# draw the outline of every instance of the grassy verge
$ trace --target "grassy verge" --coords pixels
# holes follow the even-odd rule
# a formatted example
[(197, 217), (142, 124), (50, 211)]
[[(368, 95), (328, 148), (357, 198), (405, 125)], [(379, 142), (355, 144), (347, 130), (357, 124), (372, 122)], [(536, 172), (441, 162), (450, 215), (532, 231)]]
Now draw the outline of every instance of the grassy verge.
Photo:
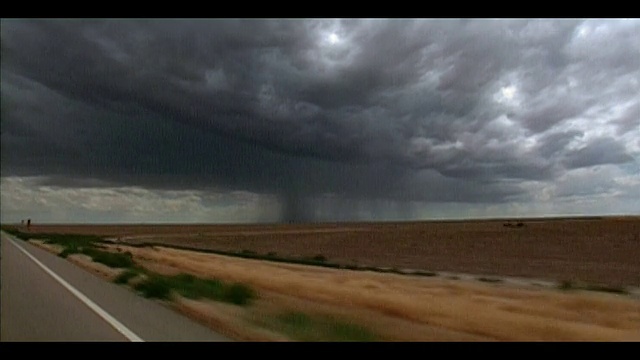
[[(35, 233), (24, 233), (14, 228), (2, 228), (7, 232), (23, 240), (35, 239), (42, 240), (46, 243), (60, 245), (64, 248), (58, 255), (65, 258), (73, 254), (83, 254), (91, 257), (92, 261), (106, 265), (112, 268), (127, 269), (113, 280), (117, 284), (128, 284), (130, 280), (142, 274), (145, 279), (133, 285), (135, 290), (150, 298), (170, 299), (174, 292), (187, 298), (194, 299), (205, 298), (240, 305), (249, 305), (257, 296), (256, 291), (246, 285), (238, 283), (227, 284), (217, 280), (201, 279), (189, 274), (182, 274), (174, 276), (165, 276), (153, 273), (136, 267), (132, 257), (131, 253), (114, 253), (100, 249), (100, 245), (106, 242), (103, 238), (91, 235), (63, 234)], [(249, 252), (243, 252), (247, 255), (256, 255)]]
[(168, 276), (152, 273), (148, 273), (145, 279), (133, 287), (147, 298), (171, 299), (172, 295), (175, 293), (187, 298), (194, 299), (204, 298), (233, 304), (242, 306), (249, 305), (257, 298), (257, 292), (245, 284), (237, 283), (225, 283), (219, 280), (207, 279), (199, 278), (189, 274), (181, 274), (173, 276)]
[(81, 253), (90, 256), (94, 262), (98, 262), (113, 268), (131, 268), (135, 265), (130, 253), (114, 253), (100, 250), (96, 248), (84, 248)]
[(20, 239), (25, 240), (33, 239), (38, 240), (42, 240), (48, 244), (54, 244), (62, 246), (63, 250), (57, 255), (66, 259), (69, 255), (76, 254), (84, 254), (90, 256), (94, 262), (98, 262), (113, 268), (132, 268), (134, 264), (132, 257), (130, 253), (118, 254), (99, 249), (100, 244), (105, 243), (105, 240), (101, 237), (93, 235), (66, 234), (44, 233), (23, 233), (17, 229), (9, 228), (2, 228), (4, 230)]
[(276, 315), (266, 317), (260, 321), (259, 325), (274, 331), (281, 333), (294, 340), (301, 341), (328, 341), (337, 342), (342, 341), (363, 342), (378, 341), (379, 337), (376, 334), (362, 326), (348, 322), (337, 317), (322, 315), (310, 315), (299, 312), (286, 312)]
[(135, 269), (129, 269), (123, 272), (114, 279), (113, 282), (117, 284), (128, 284), (130, 280), (136, 277), (141, 273), (139, 270)]
[(32, 239), (45, 241), (46, 243), (62, 245), (64, 247), (77, 248), (87, 246), (92, 246), (96, 243), (100, 243), (104, 242), (103, 238), (93, 235), (66, 234), (46, 233), (25, 233), (13, 228), (3, 228), (4, 231), (22, 240), (27, 240)]
[[(251, 305), (258, 296), (254, 289), (242, 283), (228, 283), (218, 280), (201, 278), (188, 274), (169, 276), (157, 274), (136, 266), (130, 253), (113, 253), (100, 248), (106, 242), (101, 237), (88, 235), (35, 233), (23, 233), (17, 229), (3, 228), (7, 232), (22, 240), (37, 239), (49, 244), (58, 244), (64, 249), (57, 255), (64, 258), (74, 254), (88, 255), (93, 261), (115, 268), (126, 269), (112, 281), (115, 283), (130, 286), (146, 297), (172, 301), (176, 295), (191, 299), (208, 299), (243, 306)], [(374, 341), (378, 338), (370, 331), (362, 327), (328, 316), (311, 316), (301, 313), (287, 312), (272, 318), (265, 322), (266, 327), (278, 331), (295, 340), (306, 341)], [(311, 257), (296, 259), (281, 258), (272, 252), (266, 255), (260, 255), (247, 249), (239, 253), (225, 254), (248, 258), (339, 268), (344, 268), (340, 265), (329, 263), (326, 257), (320, 254)], [(372, 270), (376, 272), (377, 268), (359, 268), (351, 265), (351, 269)], [(397, 272), (397, 269), (385, 269), (384, 272)], [(430, 277), (432, 273), (419, 273)], [(187, 249), (197, 251), (201, 249)]]

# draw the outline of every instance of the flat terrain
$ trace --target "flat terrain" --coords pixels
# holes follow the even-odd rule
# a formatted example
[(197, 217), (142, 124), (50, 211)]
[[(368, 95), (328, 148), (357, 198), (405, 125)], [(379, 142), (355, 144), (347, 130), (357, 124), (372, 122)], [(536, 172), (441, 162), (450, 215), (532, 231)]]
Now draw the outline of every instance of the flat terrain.
[[(374, 341), (640, 341), (640, 303), (637, 299), (640, 269), (640, 217), (623, 218), (445, 222), (320, 224), (306, 225), (35, 225), (29, 231), (33, 233), (98, 234), (117, 241), (102, 245), (105, 250), (131, 256), (136, 265), (154, 273), (169, 276), (187, 273), (201, 278), (244, 284), (257, 291), (257, 300), (246, 307), (210, 300), (174, 296), (171, 307), (229, 338), (258, 341), (342, 341), (346, 339)], [(257, 254), (277, 253), (280, 258), (308, 258), (323, 255), (327, 262), (416, 269), (437, 272), (442, 276), (415, 276), (369, 271), (357, 271), (251, 259), (166, 247), (162, 244), (202, 249)], [(611, 285), (610, 289), (635, 287), (633, 295), (571, 288), (562, 290), (557, 285), (560, 280)], [(74, 254), (67, 259), (112, 281), (123, 271), (92, 262), (85, 255)], [(31, 239), (32, 244), (55, 253), (62, 251), (62, 246)], [(530, 281), (511, 282), (501, 276), (530, 277)], [(469, 277), (454, 273), (476, 274)], [(131, 246), (146, 243), (154, 246)]]
[(135, 244), (148, 242), (224, 251), (250, 251), (260, 254), (274, 253), (284, 257), (310, 257), (321, 255), (332, 262), (350, 265), (364, 265), (404, 269), (413, 269), (546, 279), (554, 281), (579, 281), (617, 286), (640, 286), (640, 217), (607, 217), (576, 219), (534, 219), (471, 221), (446, 221), (393, 223), (357, 223), (290, 225), (33, 225), (30, 231), (39, 232), (94, 234), (119, 238), (121, 242)]

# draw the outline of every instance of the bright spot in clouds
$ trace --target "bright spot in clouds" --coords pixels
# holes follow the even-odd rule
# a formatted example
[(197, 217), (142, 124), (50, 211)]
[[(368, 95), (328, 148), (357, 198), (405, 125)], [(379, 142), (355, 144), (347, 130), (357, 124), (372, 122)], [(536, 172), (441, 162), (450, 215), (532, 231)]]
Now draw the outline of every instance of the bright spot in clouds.
[(499, 91), (494, 94), (494, 100), (499, 103), (509, 105), (511, 106), (518, 105), (519, 101), (518, 100), (518, 92), (517, 87), (513, 85), (501, 87)]
[(333, 33), (331, 33), (328, 38), (328, 39), (331, 44), (335, 44), (339, 42), (339, 38), (337, 34)]
[(516, 88), (513, 86), (502, 87), (501, 92), (502, 96), (506, 99), (509, 100), (513, 99), (514, 96), (516, 92)]

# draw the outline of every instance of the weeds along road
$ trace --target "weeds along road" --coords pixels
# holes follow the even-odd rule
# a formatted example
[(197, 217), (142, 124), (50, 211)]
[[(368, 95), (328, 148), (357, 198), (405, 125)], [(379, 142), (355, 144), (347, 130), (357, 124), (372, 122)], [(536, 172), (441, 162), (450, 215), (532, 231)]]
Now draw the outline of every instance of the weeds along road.
[(232, 341), (157, 303), (141, 297), (125, 288), (108, 282), (61, 258), (2, 232), (0, 250), (0, 341), (114, 341), (118, 342), (133, 341)]

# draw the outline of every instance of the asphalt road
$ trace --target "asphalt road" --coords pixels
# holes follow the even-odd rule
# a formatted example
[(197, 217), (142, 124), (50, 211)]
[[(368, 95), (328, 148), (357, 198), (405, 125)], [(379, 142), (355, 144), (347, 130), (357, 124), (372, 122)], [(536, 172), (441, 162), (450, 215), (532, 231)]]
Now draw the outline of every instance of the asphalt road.
[(1, 236), (0, 255), (0, 341), (34, 341), (38, 342), (55, 341), (69, 342), (74, 341), (153, 341), (157, 342), (182, 341), (232, 341), (156, 302), (143, 298), (126, 288), (106, 281), (63, 259), (2, 232)]

